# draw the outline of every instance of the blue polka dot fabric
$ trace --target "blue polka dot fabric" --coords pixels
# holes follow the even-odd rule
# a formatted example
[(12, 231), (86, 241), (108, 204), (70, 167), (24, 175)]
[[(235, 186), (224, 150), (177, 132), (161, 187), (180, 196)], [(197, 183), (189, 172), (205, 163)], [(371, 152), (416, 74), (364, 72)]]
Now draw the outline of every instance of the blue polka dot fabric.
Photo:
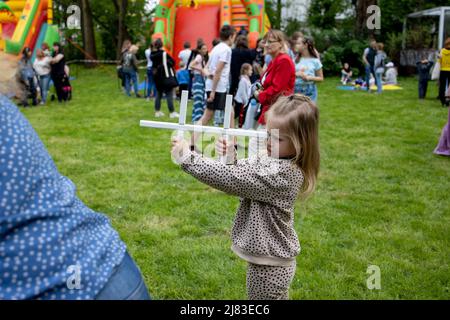
[(0, 300), (7, 299), (93, 299), (106, 284), (115, 269), (123, 260), (126, 248), (107, 217), (90, 209), (77, 198), (75, 185), (67, 178), (60, 175), (50, 155), (30, 124), (11, 101), (0, 94)]

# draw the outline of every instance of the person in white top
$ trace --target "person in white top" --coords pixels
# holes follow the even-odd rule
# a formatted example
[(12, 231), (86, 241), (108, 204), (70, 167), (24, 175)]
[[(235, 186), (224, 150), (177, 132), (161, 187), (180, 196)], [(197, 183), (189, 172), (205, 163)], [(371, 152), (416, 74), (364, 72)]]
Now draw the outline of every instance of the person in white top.
[[(221, 42), (218, 45), (214, 47), (210, 54), (208, 63), (205, 69), (205, 75), (207, 78), (205, 86), (207, 97), (207, 105), (203, 115), (197, 124), (200, 125), (206, 126), (214, 116), (215, 111), (223, 111), (225, 108), (226, 96), (229, 86), (229, 82), (231, 58), (232, 51), (231, 46), (235, 42), (236, 32), (233, 26), (225, 25), (221, 28), (220, 35)], [(194, 147), (198, 137), (199, 137), (198, 133), (194, 133), (192, 137), (192, 147)], [(234, 116), (231, 116), (231, 127), (234, 127)]]
[(47, 104), (46, 103), (49, 89), (49, 85), (51, 77), (50, 72), (51, 74), (51, 65), (52, 57), (46, 56), (42, 49), (37, 49), (36, 54), (36, 59), (33, 65), (35, 71), (37, 76), (39, 85), (41, 97), (41, 105)]
[(184, 64), (186, 66), (188, 65), (189, 59), (191, 55), (192, 51), (191, 50), (191, 46), (190, 42), (185, 42), (184, 45), (184, 50), (180, 51), (178, 57)]
[(146, 87), (145, 96), (148, 102), (150, 99), (151, 96), (152, 98), (156, 96), (156, 90), (154, 81), (153, 76), (153, 63), (151, 59), (152, 49), (152, 43), (150, 43), (148, 49), (145, 50), (145, 54), (147, 61), (147, 72)]
[(235, 118), (239, 118), (239, 127), (243, 127), (244, 117), (243, 111), (245, 107), (249, 101), (251, 93), (251, 83), (250, 78), (253, 73), (253, 66), (247, 63), (244, 63), (241, 68), (241, 75), (240, 80), (235, 98), (234, 97), (235, 102), (235, 106), (234, 110), (235, 114)]
[(385, 80), (386, 84), (398, 85), (397, 78), (397, 71), (393, 63), (391, 62), (390, 62), (386, 64), (386, 66), (387, 70), (385, 74)]

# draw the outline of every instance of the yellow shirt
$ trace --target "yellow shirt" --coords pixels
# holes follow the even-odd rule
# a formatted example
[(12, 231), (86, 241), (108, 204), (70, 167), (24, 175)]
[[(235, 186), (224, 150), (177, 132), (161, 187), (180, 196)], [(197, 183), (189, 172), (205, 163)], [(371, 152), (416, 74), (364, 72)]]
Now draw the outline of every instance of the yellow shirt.
[(441, 57), (440, 61), (441, 67), (441, 71), (450, 71), (450, 50), (444, 48), (444, 49), (441, 50)]

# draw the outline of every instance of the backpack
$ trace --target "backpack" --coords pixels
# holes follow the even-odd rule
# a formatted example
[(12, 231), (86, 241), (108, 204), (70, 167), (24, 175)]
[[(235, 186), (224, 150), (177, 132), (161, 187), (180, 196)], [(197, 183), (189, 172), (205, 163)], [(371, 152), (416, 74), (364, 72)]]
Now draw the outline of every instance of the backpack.
[(175, 73), (173, 69), (172, 63), (169, 62), (167, 58), (167, 54), (165, 51), (163, 54), (163, 61), (162, 65), (158, 66), (158, 70), (161, 81), (162, 79), (162, 84), (165, 89), (172, 89), (178, 86), (179, 86), (179, 84)]
[(124, 56), (123, 60), (123, 64), (122, 65), (124, 69), (131, 69), (133, 64), (133, 55), (130, 53), (125, 53)]
[(375, 58), (375, 62), (374, 67), (376, 73), (384, 73), (385, 69), (385, 62), (386, 56), (385, 56), (382, 58), (379, 57), (382, 56), (377, 54)]

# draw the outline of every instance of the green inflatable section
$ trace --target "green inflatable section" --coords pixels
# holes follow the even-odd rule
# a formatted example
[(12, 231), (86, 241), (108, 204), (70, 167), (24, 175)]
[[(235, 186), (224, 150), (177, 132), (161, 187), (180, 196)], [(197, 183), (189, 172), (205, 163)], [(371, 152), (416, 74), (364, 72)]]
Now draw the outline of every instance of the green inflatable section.
[(9, 6), (5, 3), (0, 1), (0, 12), (1, 10), (5, 10), (11, 12), (12, 12), (12, 11)]
[(46, 43), (51, 47), (55, 42), (60, 42), (60, 38), (58, 30), (58, 27), (55, 25), (49, 25), (45, 36), (44, 41)]
[(27, 18), (25, 27), (24, 31), (21, 36), (20, 40), (16, 42), (14, 42), (10, 40), (6, 40), (5, 45), (5, 51), (6, 53), (18, 55), (22, 49), (24, 43), (33, 23), (33, 20), (38, 10), (39, 5), (39, 1), (35, 1), (31, 10), (30, 14)]

